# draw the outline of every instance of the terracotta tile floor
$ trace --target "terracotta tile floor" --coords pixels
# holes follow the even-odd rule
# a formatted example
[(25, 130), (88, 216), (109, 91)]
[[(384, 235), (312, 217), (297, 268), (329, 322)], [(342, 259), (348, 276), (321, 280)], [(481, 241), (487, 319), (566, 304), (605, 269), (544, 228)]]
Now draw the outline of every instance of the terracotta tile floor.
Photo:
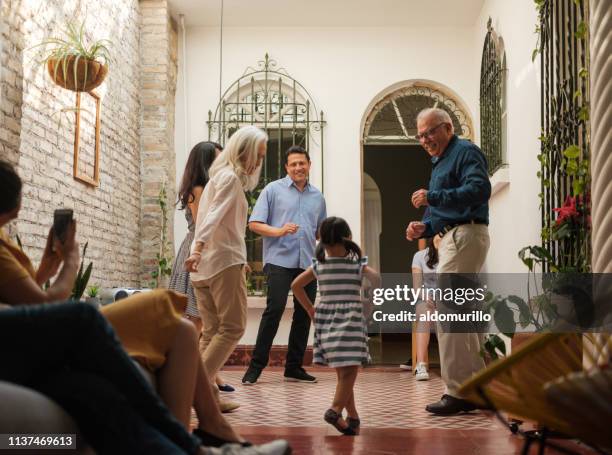
[[(490, 430), (498, 428), (491, 417), (479, 412), (464, 415), (441, 418), (432, 415), (425, 410), (425, 405), (438, 400), (443, 392), (444, 386), (439, 376), (434, 373), (429, 381), (416, 381), (410, 372), (401, 372), (398, 367), (395, 371), (365, 370), (358, 376), (355, 391), (356, 400), (363, 428), (475, 429)], [(336, 384), (335, 371), (327, 369), (308, 369), (319, 381), (315, 384), (283, 382), (283, 370), (278, 368), (264, 370), (257, 384), (253, 386), (242, 386), (241, 379), (245, 369), (222, 371), (222, 378), (237, 388), (236, 392), (224, 395), (242, 404), (238, 412), (228, 415), (233, 424), (245, 426), (258, 425), (300, 427), (323, 427), (328, 426), (322, 419), (323, 413), (330, 407)]]
[[(523, 439), (513, 435), (491, 415), (482, 412), (450, 417), (435, 417), (424, 410), (425, 404), (438, 400), (443, 391), (443, 383), (436, 372), (430, 381), (417, 383), (411, 373), (392, 368), (368, 368), (359, 375), (355, 391), (363, 428), (360, 437), (344, 437), (322, 420), (323, 413), (329, 407), (335, 386), (335, 374), (328, 369), (308, 368), (320, 381), (316, 384), (285, 383), (282, 378), (282, 368), (267, 368), (255, 386), (242, 386), (240, 382), (245, 369), (241, 367), (229, 367), (222, 372), (223, 379), (237, 388), (236, 392), (222, 395), (241, 404), (241, 408), (226, 416), (244, 437), (255, 443), (261, 443), (276, 438), (289, 439), (295, 455), (352, 454), (368, 455), (413, 453), (421, 455), (459, 454), (488, 455), (521, 454)], [(571, 442), (562, 441), (562, 445), (568, 445), (579, 454), (595, 453)], [(561, 452), (548, 449), (546, 455), (555, 455)], [(535, 446), (530, 453), (538, 453)]]

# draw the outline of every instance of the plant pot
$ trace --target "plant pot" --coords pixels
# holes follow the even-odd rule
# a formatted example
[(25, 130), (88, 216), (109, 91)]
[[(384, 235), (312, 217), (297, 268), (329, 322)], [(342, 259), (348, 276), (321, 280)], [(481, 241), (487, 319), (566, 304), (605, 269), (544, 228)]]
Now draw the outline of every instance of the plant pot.
[(85, 297), (85, 302), (92, 305), (97, 308), (98, 308), (101, 306), (101, 302), (99, 298), (97, 297), (87, 297), (86, 299)]
[[(99, 86), (104, 80), (108, 72), (108, 67), (98, 61), (80, 58), (77, 63), (76, 57), (72, 56), (65, 59), (65, 66), (66, 70), (64, 73), (64, 60), (50, 59), (47, 62), (47, 66), (48, 72), (52, 80), (58, 85), (66, 89), (78, 92), (88, 92)], [(76, 62), (76, 79), (75, 81), (75, 61)]]

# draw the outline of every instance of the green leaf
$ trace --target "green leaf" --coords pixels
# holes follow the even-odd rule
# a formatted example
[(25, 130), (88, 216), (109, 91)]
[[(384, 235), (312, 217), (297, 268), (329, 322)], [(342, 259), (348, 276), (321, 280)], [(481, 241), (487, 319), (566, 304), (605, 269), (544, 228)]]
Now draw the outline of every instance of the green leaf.
[(528, 247), (529, 249), (530, 254), (539, 259), (543, 261), (544, 260), (553, 261), (553, 258), (550, 252), (541, 246), (536, 245), (534, 246)]
[(574, 34), (576, 38), (581, 39), (585, 39), (586, 37), (588, 28), (586, 22), (582, 21), (578, 24), (576, 32)]
[(564, 156), (569, 159), (575, 159), (579, 157), (580, 155), (580, 148), (576, 145), (569, 145), (563, 152), (563, 156)]
[(539, 52), (539, 48), (535, 48), (532, 52), (531, 61), (534, 62)]
[(524, 300), (518, 296), (514, 295), (510, 295), (507, 300), (518, 306), (519, 312), (519, 322), (522, 328), (526, 327), (530, 324), (531, 320), (531, 316), (532, 316), (530, 308)]
[(588, 70), (584, 67), (580, 69), (578, 74), (580, 78), (587, 78), (588, 76)]
[(571, 236), (572, 232), (571, 225), (570, 227), (569, 223), (565, 223), (556, 228), (553, 232), (553, 239), (556, 240), (560, 240)]
[(585, 182), (581, 179), (575, 179), (572, 184), (573, 195), (575, 196), (584, 192), (585, 186)]
[(493, 318), (497, 329), (503, 332), (515, 332), (516, 327), (516, 323), (514, 320), (514, 315), (513, 311), (509, 308), (506, 301), (504, 301), (499, 305), (498, 305), (493, 315)]
[(585, 122), (589, 120), (589, 108), (586, 106), (582, 106), (584, 107), (581, 107), (578, 113), (578, 117), (580, 120)]
[(575, 175), (578, 169), (578, 164), (576, 160), (568, 160), (566, 164), (565, 169), (568, 175)]

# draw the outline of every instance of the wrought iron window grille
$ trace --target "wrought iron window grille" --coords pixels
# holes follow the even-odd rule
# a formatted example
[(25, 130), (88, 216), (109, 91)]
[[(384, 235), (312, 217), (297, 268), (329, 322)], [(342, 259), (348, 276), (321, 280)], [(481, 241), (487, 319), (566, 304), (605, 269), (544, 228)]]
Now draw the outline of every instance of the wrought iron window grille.
[(507, 71), (505, 54), (502, 41), (497, 35), (492, 26), (492, 21), (489, 17), (487, 24), (487, 32), (483, 48), (480, 77), (480, 115), (481, 137), (481, 148), (487, 159), (489, 176), (493, 174), (504, 165), (505, 155), (503, 148), (506, 142), (502, 119), (505, 115), (506, 104), (505, 93)]

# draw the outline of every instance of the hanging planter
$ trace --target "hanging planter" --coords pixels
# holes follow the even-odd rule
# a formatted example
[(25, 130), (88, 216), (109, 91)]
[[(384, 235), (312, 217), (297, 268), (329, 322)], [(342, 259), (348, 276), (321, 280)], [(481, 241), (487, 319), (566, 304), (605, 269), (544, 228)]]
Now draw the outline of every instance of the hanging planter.
[(64, 38), (49, 38), (33, 47), (43, 47), (39, 54), (41, 61), (47, 68), (48, 74), (55, 83), (63, 88), (77, 92), (89, 92), (101, 84), (108, 73), (110, 58), (108, 46), (110, 42), (104, 39), (96, 41), (90, 44), (85, 43), (84, 30), (84, 23), (78, 28), (70, 22), (67, 26)]
[(66, 89), (78, 92), (88, 92), (99, 86), (105, 79), (108, 73), (108, 66), (95, 60), (87, 59), (80, 56), (71, 56), (62, 60), (51, 58), (47, 59), (47, 66), (48, 72), (52, 80), (58, 85)]

